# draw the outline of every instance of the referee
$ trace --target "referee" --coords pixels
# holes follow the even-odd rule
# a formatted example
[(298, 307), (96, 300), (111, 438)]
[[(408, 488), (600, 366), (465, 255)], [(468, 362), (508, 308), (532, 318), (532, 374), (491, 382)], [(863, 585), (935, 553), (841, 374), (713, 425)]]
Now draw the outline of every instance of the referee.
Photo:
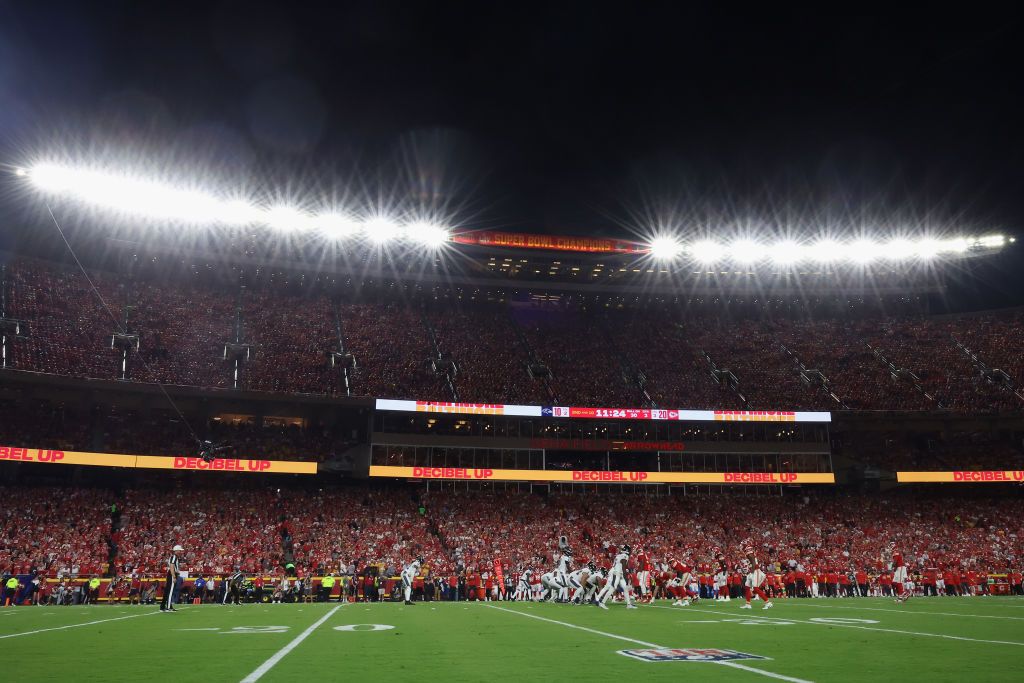
[(183, 548), (180, 544), (176, 544), (172, 549), (172, 553), (167, 560), (167, 571), (164, 594), (164, 597), (161, 603), (160, 611), (177, 611), (173, 606), (174, 590), (178, 576), (180, 572), (180, 561), (177, 553), (183, 552)]
[(236, 564), (235, 571), (226, 579), (224, 587), (224, 594), (222, 604), (231, 604), (240, 605), (240, 591), (244, 575)]

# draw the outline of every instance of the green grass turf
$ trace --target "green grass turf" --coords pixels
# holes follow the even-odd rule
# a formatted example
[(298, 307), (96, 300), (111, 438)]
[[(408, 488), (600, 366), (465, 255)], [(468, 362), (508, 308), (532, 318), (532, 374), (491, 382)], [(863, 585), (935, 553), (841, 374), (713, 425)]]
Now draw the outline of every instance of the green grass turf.
[[(615, 604), (606, 612), (589, 606), (501, 603), (422, 603), (410, 608), (397, 604), (347, 604), (338, 609), (261, 677), (260, 682), (340, 680), (435, 681), (629, 680), (633, 677), (665, 681), (685, 678), (756, 683), (777, 680), (753, 672), (710, 663), (636, 661), (616, 651), (645, 646), (566, 626), (570, 624), (665, 647), (727, 648), (764, 656), (770, 660), (738, 662), (748, 667), (806, 681), (924, 680), (931, 681), (1024, 681), (1024, 598), (916, 599), (901, 607), (882, 599), (777, 601), (774, 610), (739, 610), (739, 603), (699, 603), (689, 608), (670, 608), (666, 602), (632, 611)], [(0, 608), (0, 646), (4, 651), (0, 679), (8, 681), (241, 681), (337, 606), (327, 604), (182, 607), (176, 614), (160, 614), (154, 608), (121, 606)], [(343, 632), (332, 628), (343, 624), (388, 624), (390, 630)], [(242, 632), (240, 627), (282, 627), (278, 632)], [(842, 626), (811, 619), (871, 620)]]

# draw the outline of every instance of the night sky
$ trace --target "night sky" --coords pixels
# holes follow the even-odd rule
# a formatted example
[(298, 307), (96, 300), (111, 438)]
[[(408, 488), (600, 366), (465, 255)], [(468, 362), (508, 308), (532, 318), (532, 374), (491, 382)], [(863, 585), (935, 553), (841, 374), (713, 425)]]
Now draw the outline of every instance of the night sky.
[(459, 226), (623, 236), (654, 227), (741, 224), (760, 230), (816, 231), (820, 225), (907, 225), (1019, 233), (1024, 217), (1021, 21), (1017, 15), (925, 12), (829, 15), (776, 8), (765, 14), (677, 7), (677, 3), (565, 4), (368, 2), (320, 7), (288, 3), (0, 2), (0, 162), (10, 165), (53, 154), (136, 164), (181, 173), (209, 173), (221, 187), (270, 187), (289, 196), (443, 205)]

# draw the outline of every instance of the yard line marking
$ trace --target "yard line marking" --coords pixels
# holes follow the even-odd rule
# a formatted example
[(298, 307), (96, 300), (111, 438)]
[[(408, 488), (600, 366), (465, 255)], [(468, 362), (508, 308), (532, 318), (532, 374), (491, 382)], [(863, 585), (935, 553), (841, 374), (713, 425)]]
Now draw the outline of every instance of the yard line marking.
[[(489, 608), (551, 623), (575, 629), (656, 649), (665, 649), (665, 646), (655, 644), (586, 627), (543, 617), (534, 614), (530, 614), (516, 610), (499, 607), (489, 604), (484, 605)], [(812, 683), (806, 680), (786, 676), (733, 662), (707, 662), (719, 665), (740, 669), (765, 676), (794, 683)]]
[(79, 627), (114, 621), (158, 614), (160, 613), (151, 611), (144, 613), (140, 613), (127, 616), (96, 620), (82, 623), (66, 625), (62, 626), (40, 629), (32, 631), (5, 635), (0, 635), (0, 639), (4, 639), (28, 635), (32, 635), (44, 632), (62, 630)]
[(221, 629), (218, 627), (203, 627), (199, 628), (193, 628), (173, 629), (171, 630), (180, 631), (218, 631)]
[(282, 659), (306, 639), (315, 630), (325, 622), (347, 603), (340, 603), (315, 622), (284, 647), (272, 656), (246, 677), (240, 683), (254, 683), (269, 671)]
[[(873, 631), (885, 632), (970, 642), (1024, 646), (1024, 642), (978, 639), (968, 637), (929, 633), (850, 624), (827, 623), (817, 622), (788, 617), (766, 617), (751, 614), (744, 615), (744, 619), (782, 619), (796, 623), (808, 624), (822, 626), (842, 627)], [(722, 614), (717, 612), (689, 607), (686, 611), (694, 611), (712, 614)], [(653, 608), (671, 610), (671, 607), (652, 605)]]
[(1019, 620), (1024, 621), (1024, 617), (1010, 616), (968, 614), (956, 612), (916, 611), (910, 612), (906, 610), (888, 608), (843, 606), (824, 604), (818, 604), (787, 602), (786, 606), (812, 607), (830, 609), (861, 610), (878, 611), (911, 614), (914, 615), (933, 615), (978, 618), (1000, 619), (1009, 620)]

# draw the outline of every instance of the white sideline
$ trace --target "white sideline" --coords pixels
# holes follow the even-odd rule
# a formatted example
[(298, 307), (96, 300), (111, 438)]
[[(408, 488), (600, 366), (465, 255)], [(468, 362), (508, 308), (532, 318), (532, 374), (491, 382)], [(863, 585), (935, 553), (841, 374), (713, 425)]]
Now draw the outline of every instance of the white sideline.
[(859, 610), (878, 611), (911, 614), (915, 616), (920, 615), (930, 615), (993, 619), (1012, 620), (1019, 620), (1024, 621), (1024, 617), (991, 615), (982, 615), (953, 612), (921, 611), (911, 611), (892, 608), (864, 607), (844, 606), (828, 604), (817, 604), (806, 602), (787, 602), (786, 606), (803, 607), (809, 607), (831, 609)]
[[(942, 634), (938, 634), (851, 624), (830, 623), (810, 621), (784, 616), (765, 617), (751, 614), (738, 615), (732, 615), (746, 619), (766, 619), (790, 621), (790, 622), (830, 627), (851, 628), (861, 630), (875, 631), (936, 638), (970, 642), (1024, 646), (1024, 642), (980, 639)], [(677, 610), (667, 606), (652, 605), (653, 608), (677, 611), (694, 611), (723, 616), (723, 611), (715, 611), (690, 607)]]
[(241, 681), (241, 683), (254, 683), (269, 671), (282, 659), (300, 644), (315, 630), (330, 618), (331, 616), (348, 603), (340, 603), (315, 622), (284, 647), (268, 659), (256, 669)]
[(82, 623), (47, 628), (14, 634), (0, 635), (0, 639), (4, 639), (28, 635), (32, 635), (45, 632), (62, 630), (85, 626), (114, 621), (128, 619), (145, 616), (149, 616), (161, 613), (156, 611), (148, 611), (144, 613), (133, 614), (133, 615), (96, 620)]
[[(666, 649), (665, 646), (655, 644), (590, 628), (522, 612), (517, 610), (498, 607), (491, 604), (484, 604), (489, 608), (551, 623), (575, 629), (656, 649)], [(805, 680), (774, 673), (734, 662), (709, 662), (711, 663), (743, 670), (792, 683), (812, 683)]]

